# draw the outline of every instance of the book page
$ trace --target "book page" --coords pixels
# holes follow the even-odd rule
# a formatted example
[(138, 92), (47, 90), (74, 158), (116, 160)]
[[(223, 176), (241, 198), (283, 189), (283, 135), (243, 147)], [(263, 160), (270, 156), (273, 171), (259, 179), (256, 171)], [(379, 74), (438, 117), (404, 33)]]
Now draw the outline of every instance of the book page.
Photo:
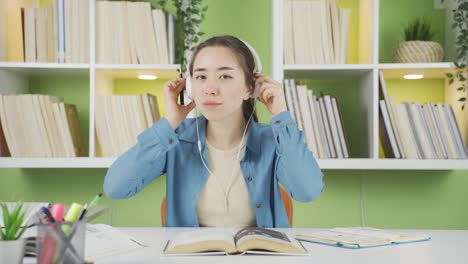
[(201, 229), (193, 231), (185, 232), (180, 233), (170, 240), (168, 242), (164, 251), (166, 253), (172, 254), (177, 253), (191, 253), (211, 251), (224, 251), (230, 253), (235, 252), (234, 232), (229, 230), (225, 230), (206, 228)]
[(264, 250), (276, 252), (291, 253), (308, 253), (305, 249), (300, 243), (300, 242), (284, 233), (279, 231), (261, 228), (251, 227), (247, 227), (239, 230), (234, 237), (236, 242), (237, 247), (239, 251), (254, 250)]
[(349, 228), (336, 228), (304, 234), (299, 234), (295, 237), (302, 240), (327, 244), (332, 245), (339, 245), (353, 248), (383, 245), (388, 245), (394, 243), (414, 242), (419, 241), (427, 240), (431, 237), (423, 234), (414, 235), (410, 234), (401, 234), (385, 230), (367, 227), (353, 227)]
[(367, 227), (354, 227), (352, 228), (335, 228), (331, 230), (333, 230), (341, 232), (359, 235), (376, 238), (380, 238), (387, 239), (393, 242), (408, 242), (412, 241), (425, 240), (429, 239), (429, 236), (424, 234), (403, 234), (392, 231), (384, 230), (375, 228)]

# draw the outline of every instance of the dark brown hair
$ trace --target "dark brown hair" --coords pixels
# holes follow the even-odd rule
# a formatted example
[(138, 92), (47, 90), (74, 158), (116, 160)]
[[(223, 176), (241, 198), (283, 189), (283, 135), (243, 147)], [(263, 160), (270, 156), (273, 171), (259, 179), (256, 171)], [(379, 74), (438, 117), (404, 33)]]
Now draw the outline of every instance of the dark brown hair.
[[(190, 76), (193, 76), (193, 64), (195, 59), (198, 54), (203, 48), (210, 47), (224, 47), (228, 48), (235, 54), (242, 69), (243, 70), (247, 86), (251, 88), (253, 93), (253, 88), (255, 84), (254, 72), (255, 68), (255, 61), (253, 55), (248, 47), (242, 41), (235, 37), (230, 35), (224, 35), (222, 36), (216, 36), (209, 39), (201, 43), (196, 47), (194, 51), (190, 62), (189, 67)], [(258, 123), (258, 119), (254, 110), (254, 98), (250, 98), (244, 101), (242, 107), (244, 119), (247, 121), (253, 112), (253, 119)]]

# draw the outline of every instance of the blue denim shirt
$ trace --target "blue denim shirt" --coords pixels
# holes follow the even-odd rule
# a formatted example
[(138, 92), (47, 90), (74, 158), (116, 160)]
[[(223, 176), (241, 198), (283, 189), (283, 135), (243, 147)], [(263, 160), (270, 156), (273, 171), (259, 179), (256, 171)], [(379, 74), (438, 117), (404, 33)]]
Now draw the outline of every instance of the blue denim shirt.
[[(199, 223), (196, 211), (196, 204), (199, 194), (208, 178), (208, 172), (202, 163), (197, 145), (197, 135), (195, 118), (187, 119), (174, 131), (166, 119), (162, 118), (152, 126), (138, 136), (138, 142), (114, 162), (107, 172), (104, 182), (104, 191), (110, 198), (119, 199), (128, 198), (136, 194), (158, 177), (165, 173), (167, 174), (166, 185), (166, 227), (198, 227)], [(255, 212), (257, 227), (289, 227), (288, 221), (278, 185), (280, 182), (292, 199), (302, 202), (309, 202), (320, 196), (324, 186), (322, 173), (316, 161), (304, 141), (303, 132), (299, 131), (289, 112), (285, 111), (280, 113), (271, 119), (269, 126), (252, 122), (247, 134), (246, 146), (240, 164), (249, 193), (251, 205)], [(198, 126), (200, 137), (202, 154), (206, 163), (208, 161), (205, 140), (206, 118), (198, 117)]]

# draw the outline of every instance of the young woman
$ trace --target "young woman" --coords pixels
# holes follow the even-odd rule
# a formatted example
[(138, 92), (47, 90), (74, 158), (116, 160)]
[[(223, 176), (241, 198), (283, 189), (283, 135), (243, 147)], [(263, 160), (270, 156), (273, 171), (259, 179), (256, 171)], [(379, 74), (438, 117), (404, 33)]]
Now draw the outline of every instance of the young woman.
[[(234, 227), (256, 226), (263, 227), (289, 227), (288, 221), (278, 185), (280, 182), (292, 199), (303, 202), (311, 201), (320, 196), (323, 189), (323, 175), (310, 151), (304, 142), (303, 133), (299, 131), (286, 106), (282, 84), (263, 74), (254, 72), (260, 61), (255, 59), (256, 53), (248, 44), (232, 36), (217, 36), (209, 39), (199, 45), (193, 54), (189, 67), (193, 102), (185, 106), (177, 103), (178, 94), (186, 87), (186, 79), (178, 78), (170, 81), (164, 86), (166, 115), (138, 136), (138, 143), (117, 159), (108, 170), (104, 183), (104, 190), (110, 198), (119, 199), (128, 198), (136, 194), (158, 177), (166, 172), (166, 227), (196, 227), (201, 226)], [(266, 105), (272, 116), (269, 126), (258, 124), (254, 112), (254, 101), (251, 97), (255, 89), (258, 94), (258, 100)], [(185, 118), (194, 107), (203, 115), (197, 118)], [(160, 206), (155, 204), (155, 211)]]

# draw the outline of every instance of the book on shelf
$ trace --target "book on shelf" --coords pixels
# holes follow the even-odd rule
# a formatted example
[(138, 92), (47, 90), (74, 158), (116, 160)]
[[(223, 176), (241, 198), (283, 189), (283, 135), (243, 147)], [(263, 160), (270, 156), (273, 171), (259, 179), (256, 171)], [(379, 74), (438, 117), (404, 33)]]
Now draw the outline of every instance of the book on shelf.
[(86, 156), (85, 147), (81, 134), (78, 113), (75, 105), (64, 103), (62, 98), (52, 96), (35, 94), (5, 95), (0, 94), (0, 123), (10, 155), (13, 157), (69, 157)]
[(96, 119), (95, 119), (97, 142), (103, 156), (108, 157), (116, 157), (127, 150), (136, 143), (138, 135), (146, 129), (152, 126), (160, 117), (159, 109), (156, 96), (149, 94), (144, 94), (140, 95), (96, 95), (95, 113)]
[(383, 72), (379, 71), (379, 78), (380, 97), (379, 104), (379, 136), (383, 151), (386, 158), (423, 159), (467, 159), (467, 152), (459, 126), (450, 104), (426, 102), (424, 105), (414, 102), (404, 102), (400, 104), (395, 104), (389, 95), (386, 86)]
[[(169, 46), (172, 24), (172, 19), (170, 15), (166, 15), (162, 10), (151, 8), (151, 3), (147, 2), (113, 1), (96, 1), (96, 47), (97, 63), (104, 63), (137, 64), (170, 64), (172, 57), (169, 53), (173, 51)], [(114, 30), (108, 30), (111, 26)]]
[(295, 236), (298, 240), (315, 243), (352, 249), (368, 248), (371, 247), (392, 245), (427, 241), (431, 239), (427, 234), (412, 234), (367, 227), (350, 227), (344, 228), (340, 227), (331, 229), (312, 232), (308, 233), (298, 234)]
[(333, 112), (336, 121), (339, 138), (339, 139), (343, 153), (343, 157), (345, 158), (349, 158), (349, 152), (348, 141), (344, 132), (344, 125), (343, 120), (341, 116), (341, 112), (339, 110), (337, 99), (336, 97), (331, 97), (332, 102)]
[(384, 100), (380, 100), (379, 103), (380, 110), (379, 113), (379, 136), (382, 144), (383, 150), (385, 153), (385, 157), (390, 158), (401, 158), (400, 153), (397, 151), (398, 149), (394, 132), (391, 126), (388, 110)]
[(284, 31), (284, 64), (345, 64), (347, 61), (351, 9), (339, 8), (337, 0), (310, 0), (306, 1), (286, 0), (284, 3), (284, 19), (283, 23)]
[(11, 12), (22, 12), (22, 17), (13, 19), (20, 19), (19, 23), (22, 25), (23, 40), (24, 59), (19, 61), (30, 62), (40, 62), (44, 63), (48, 62), (69, 63), (87, 63), (89, 60), (89, 48), (90, 44), (89, 37), (89, 1), (59, 0), (54, 0), (40, 7), (39, 5), (23, 5), (15, 7)]
[(96, 57), (98, 63), (143, 64), (168, 64), (173, 62), (174, 41), (172, 36), (174, 28), (171, 16), (165, 14), (162, 10), (152, 9), (150, 2), (113, 1), (96, 1), (96, 25), (90, 25), (89, 0), (56, 0), (42, 3), (38, 0), (3, 0), (0, 4), (0, 61), (29, 62), (88, 63), (90, 54), (90, 27), (96, 26)]
[(339, 108), (336, 96), (323, 95), (318, 98), (313, 95), (313, 91), (307, 85), (298, 83), (293, 79), (284, 79), (284, 91), (288, 110), (289, 110), (298, 127), (298, 129), (304, 133), (304, 140), (316, 158), (350, 158), (349, 149), (343, 123), (342, 114)]
[(204, 255), (211, 255), (250, 254), (287, 255), (308, 255), (307, 251), (299, 241), (286, 233), (275, 230), (255, 227), (247, 227), (236, 230), (231, 230), (211, 228), (205, 228), (193, 231), (183, 232), (168, 240), (163, 251), (164, 255), (171, 256)]
[(405, 158), (404, 152), (403, 154), (400, 134), (396, 127), (395, 116), (394, 108), (391, 102), (386, 85), (383, 71), (379, 71), (379, 99), (384, 100), (384, 104), (379, 103), (381, 110), (383, 106), (387, 111), (386, 112), (388, 120), (389, 121), (385, 123), (390, 142), (392, 143), (391, 150), (383, 150), (388, 153), (392, 153), (391, 157), (398, 158)]

